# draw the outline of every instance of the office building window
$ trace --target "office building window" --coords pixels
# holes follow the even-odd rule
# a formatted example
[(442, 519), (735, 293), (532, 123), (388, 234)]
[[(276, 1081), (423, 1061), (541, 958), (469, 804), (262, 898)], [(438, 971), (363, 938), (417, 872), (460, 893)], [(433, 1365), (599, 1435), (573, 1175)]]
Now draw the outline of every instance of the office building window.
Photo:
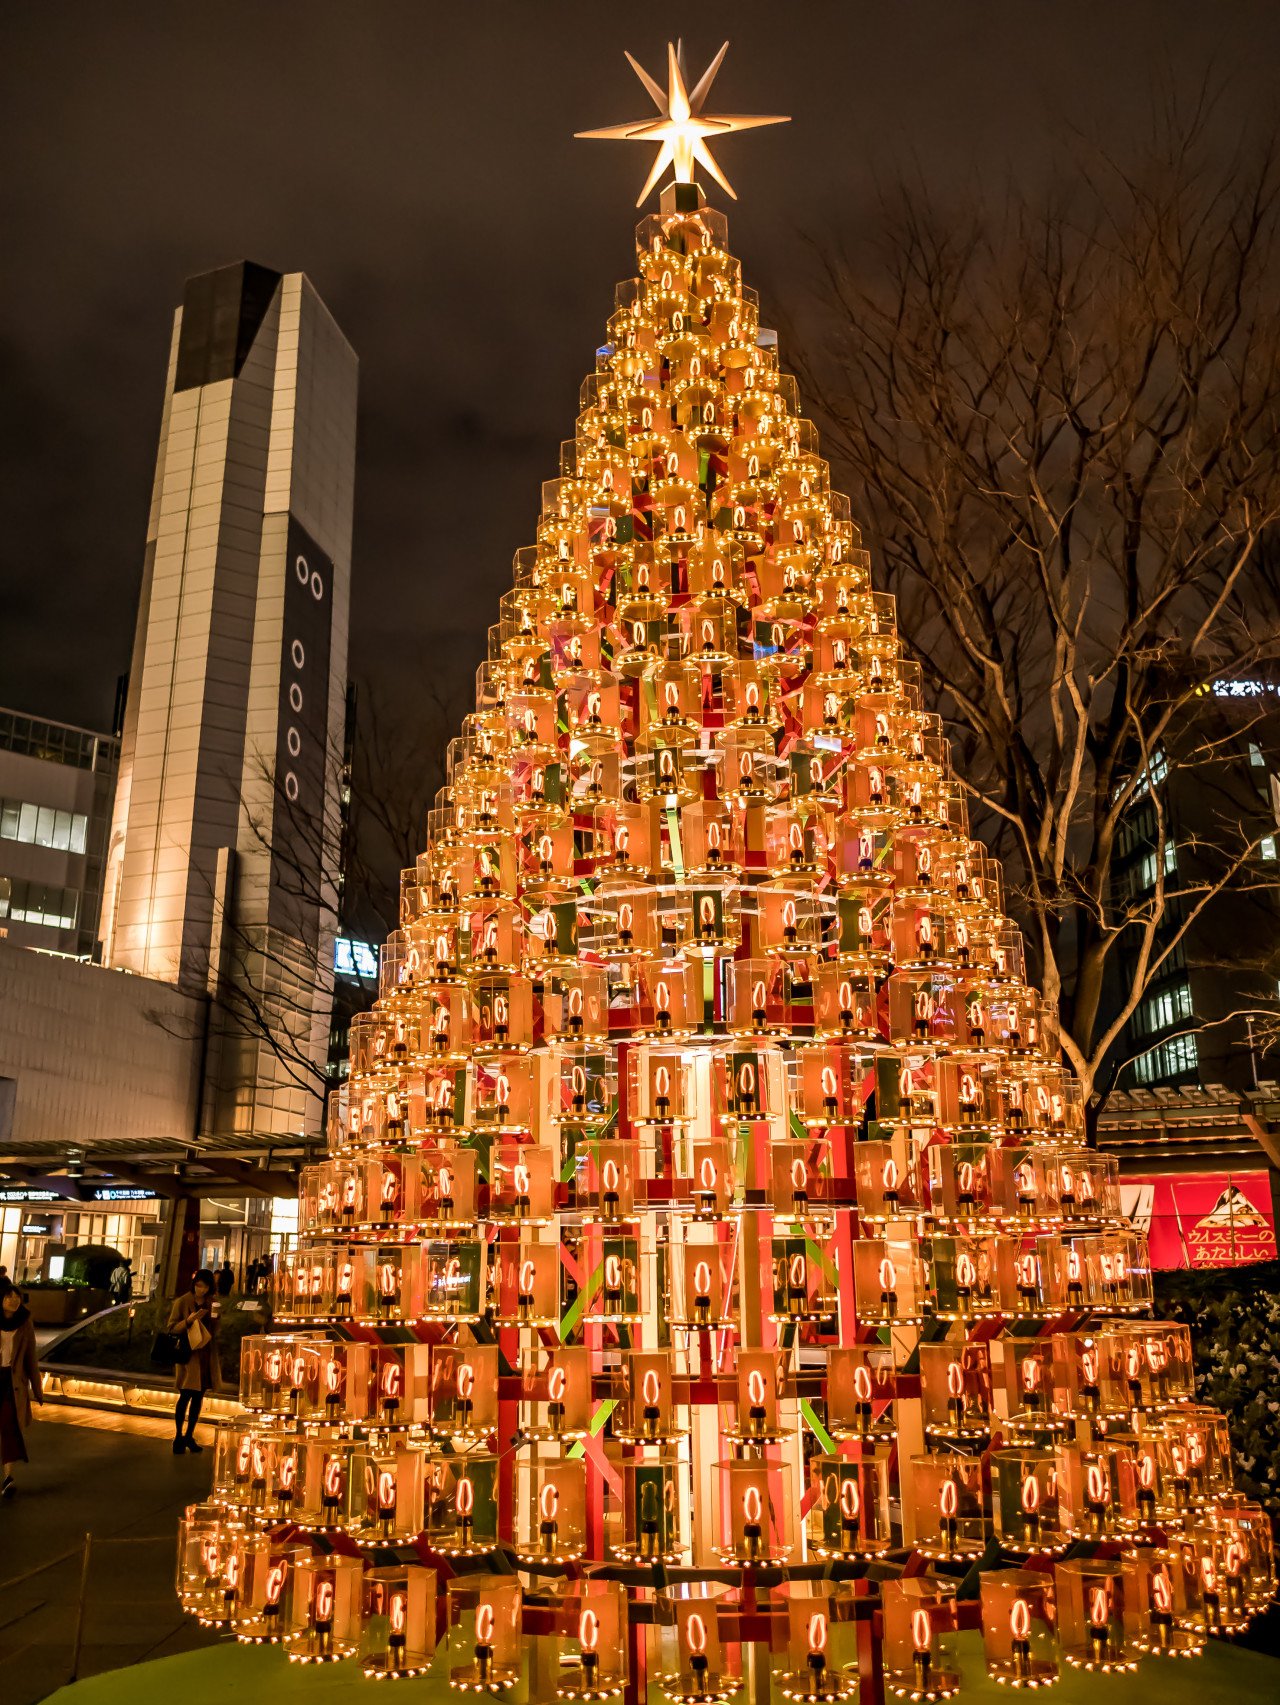
[(1170, 838), (1164, 842), (1164, 870), (1166, 875), (1175, 873), (1177, 869), (1177, 852), (1176, 843)]
[(86, 814), (76, 813), (9, 799), (0, 799), (0, 838), (83, 855), (86, 845), (88, 818)]
[(1277, 838), (1274, 834), (1261, 837), (1259, 844), (1259, 853), (1261, 858), (1266, 861), (1275, 861), (1277, 857)]
[[(1138, 775), (1132, 786), (1131, 801), (1137, 801), (1146, 795), (1152, 787), (1159, 787), (1168, 775), (1168, 758), (1162, 749), (1157, 749), (1153, 754), (1148, 765)], [(1118, 798), (1129, 784), (1127, 779), (1116, 784), (1111, 797)]]
[(1195, 1070), (1198, 1066), (1198, 1051), (1195, 1035), (1189, 1035), (1169, 1039), (1133, 1061), (1134, 1080), (1140, 1084), (1147, 1084)]
[(80, 895), (78, 890), (13, 878), (8, 884), (8, 895), (0, 886), (0, 921), (5, 920), (64, 929), (73, 929), (77, 926)]
[(1190, 985), (1184, 982), (1162, 990), (1148, 998), (1139, 1008), (1135, 1015), (1137, 1032), (1144, 1035), (1153, 1034), (1183, 1019), (1190, 1017), (1192, 1010)]
[(1249, 759), (1251, 766), (1263, 769), (1266, 765), (1266, 759), (1261, 747), (1257, 743), (1249, 741)]

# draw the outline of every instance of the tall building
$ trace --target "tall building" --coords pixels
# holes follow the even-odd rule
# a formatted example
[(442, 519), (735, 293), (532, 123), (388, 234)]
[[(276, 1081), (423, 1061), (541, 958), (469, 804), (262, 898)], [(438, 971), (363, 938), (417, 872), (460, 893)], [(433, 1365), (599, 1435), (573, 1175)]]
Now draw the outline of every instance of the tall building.
[(328, 1044), (334, 888), (340, 843), (339, 790), (345, 701), (357, 372), (355, 355), (308, 280), (244, 262), (190, 279), (175, 317), (108, 856), (103, 916), (104, 962), (211, 997), (201, 1129), (259, 1135), (295, 1135), (319, 1119), (310, 1074), (323, 1071)]
[[(1277, 977), (1280, 971), (1280, 724), (1276, 684), (1265, 680), (1208, 683), (1153, 755), (1120, 824), (1113, 880), (1117, 905), (1140, 909), (1150, 901), (1161, 878), (1166, 898), (1152, 950), (1159, 967), (1118, 1044), (1117, 1058), (1132, 1060), (1121, 1082), (1139, 1090), (1159, 1086), (1204, 1084), (1242, 1091), (1276, 1075), (1274, 1058), (1264, 1057), (1276, 1040)], [(1140, 943), (1140, 930), (1131, 927), (1118, 943), (1120, 986), (1128, 987)], [(1207, 888), (1222, 887), (1201, 904)]]
[(119, 740), (109, 735), (0, 708), (0, 938), (15, 946), (39, 948), (86, 957), (93, 955), (97, 944), (104, 861), (119, 757)]

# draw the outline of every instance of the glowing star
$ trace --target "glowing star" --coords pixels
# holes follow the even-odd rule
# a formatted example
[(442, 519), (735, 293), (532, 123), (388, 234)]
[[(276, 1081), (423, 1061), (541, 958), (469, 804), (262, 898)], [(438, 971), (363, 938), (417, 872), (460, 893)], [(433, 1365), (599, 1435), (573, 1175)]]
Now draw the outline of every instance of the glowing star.
[(696, 163), (733, 199), (737, 197), (712, 156), (706, 141), (739, 131), (789, 121), (786, 116), (760, 115), (708, 115), (700, 111), (729, 47), (726, 41), (692, 90), (687, 91), (681, 44), (668, 44), (668, 88), (666, 93), (629, 52), (625, 57), (653, 100), (661, 116), (577, 133), (579, 138), (630, 140), (656, 143), (660, 150), (636, 204), (641, 206), (670, 165), (674, 167), (676, 183), (693, 183)]

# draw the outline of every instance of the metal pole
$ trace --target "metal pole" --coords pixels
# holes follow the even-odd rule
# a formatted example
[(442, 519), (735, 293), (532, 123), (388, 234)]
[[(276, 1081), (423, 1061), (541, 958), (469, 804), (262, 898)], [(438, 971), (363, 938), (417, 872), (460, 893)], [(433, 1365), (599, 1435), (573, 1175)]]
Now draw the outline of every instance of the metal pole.
[(92, 1532), (86, 1532), (84, 1539), (81, 1570), (77, 1603), (69, 1682), (77, 1681), (82, 1647), (83, 1631), (92, 1544)]

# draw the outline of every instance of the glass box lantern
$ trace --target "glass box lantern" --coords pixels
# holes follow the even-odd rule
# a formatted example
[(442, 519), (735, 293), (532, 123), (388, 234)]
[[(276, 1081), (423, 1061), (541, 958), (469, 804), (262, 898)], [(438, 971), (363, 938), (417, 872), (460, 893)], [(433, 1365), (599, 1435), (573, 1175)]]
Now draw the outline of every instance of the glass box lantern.
[(221, 1423), (216, 1430), (214, 1450), (213, 1497), (228, 1511), (243, 1517), (252, 1513), (269, 1511), (273, 1501), (272, 1491), (277, 1450), (286, 1442), (259, 1422)]
[[(371, 1372), (371, 1427), (390, 1430), (419, 1424), (427, 1419), (429, 1412), (429, 1349), (427, 1345), (410, 1343), (402, 1346), (380, 1344), (373, 1346), (373, 1364)], [(416, 1400), (420, 1391), (422, 1399), (420, 1407)]]
[(772, 1242), (772, 1318), (776, 1321), (830, 1321), (836, 1318), (839, 1306), (835, 1249), (834, 1243), (823, 1243), (804, 1235), (775, 1233)]
[(1239, 1493), (1220, 1493), (1206, 1514), (1207, 1526), (1235, 1537), (1245, 1548), (1245, 1576), (1246, 1602), (1251, 1610), (1260, 1611), (1272, 1601), (1275, 1589), (1274, 1545), (1271, 1522), (1262, 1506)]
[(993, 1227), (997, 1217), (992, 1195), (989, 1159), (992, 1144), (962, 1141), (931, 1143), (924, 1152), (923, 1160), (927, 1170), (926, 1188), (929, 1214), (942, 1226), (974, 1227), (980, 1229)]
[(875, 1225), (915, 1216), (924, 1210), (914, 1143), (906, 1127), (897, 1127), (890, 1139), (860, 1141), (854, 1145), (854, 1171), (860, 1219), (864, 1224)]
[(335, 1662), (352, 1656), (358, 1648), (362, 1618), (364, 1564), (360, 1558), (342, 1554), (304, 1556), (294, 1567), (285, 1641), (290, 1661), (307, 1664)]
[(1251, 1610), (1249, 1599), (1250, 1556), (1248, 1546), (1239, 1534), (1229, 1529), (1198, 1524), (1190, 1534), (1197, 1555), (1200, 1596), (1204, 1627), (1208, 1633), (1229, 1634), (1242, 1631), (1247, 1625)]
[(1103, 1440), (1089, 1446), (1072, 1443), (1057, 1445), (1057, 1472), (1060, 1520), (1063, 1531), (1073, 1538), (1116, 1541), (1131, 1536), (1137, 1524), (1136, 1475), (1133, 1466), (1133, 1452), (1122, 1443)]
[[(283, 1334), (244, 1337), (241, 1346), (240, 1375), (240, 1401), (247, 1410), (265, 1414), (294, 1415), (300, 1413), (307, 1366), (305, 1358), (308, 1352), (317, 1363), (323, 1347), (323, 1340)], [(294, 1383), (294, 1369), (301, 1362), (301, 1377)]]
[(569, 962), (548, 969), (542, 980), (541, 1009), (543, 1031), (548, 1040), (586, 1041), (603, 1040), (608, 1029), (608, 998), (607, 975), (602, 966)]
[(544, 1225), (555, 1219), (557, 1178), (556, 1158), (551, 1148), (535, 1143), (500, 1142), (493, 1145), (491, 1152), (489, 1215), (496, 1223)]
[(711, 1236), (699, 1241), (672, 1241), (668, 1263), (670, 1293), (667, 1304), (667, 1317), (672, 1325), (692, 1331), (708, 1331), (728, 1325), (737, 1319), (734, 1243)]
[(553, 1663), (557, 1666), (556, 1699), (569, 1701), (599, 1701), (617, 1697), (625, 1690), (629, 1669), (627, 1590), (622, 1584), (588, 1577), (564, 1584), (554, 1595), (551, 1610), (555, 1633)]
[(334, 1436), (311, 1436), (300, 1442), (296, 1486), (291, 1505), (291, 1520), (302, 1530), (321, 1532), (348, 1529), (356, 1519), (358, 1482), (353, 1474), (358, 1446), (353, 1439)]
[(517, 1577), (510, 1575), (471, 1574), (457, 1577), (446, 1582), (447, 1628), (447, 1674), (450, 1688), (465, 1692), (504, 1691), (520, 1679), (522, 1642), (522, 1589)]
[(793, 1223), (801, 1222), (830, 1224), (833, 1207), (833, 1187), (831, 1145), (826, 1136), (816, 1134), (803, 1138), (776, 1138), (770, 1146), (770, 1178), (772, 1206), (775, 1218)]
[(1161, 1657), (1196, 1657), (1204, 1650), (1204, 1627), (1193, 1617), (1182, 1569), (1168, 1551), (1152, 1546), (1144, 1546), (1121, 1554), (1123, 1598), (1131, 1643), (1141, 1655)]
[(895, 1362), (892, 1346), (870, 1343), (851, 1346), (833, 1346), (827, 1353), (826, 1388), (826, 1426), (831, 1435), (837, 1439), (890, 1440), (897, 1435)]
[(624, 1458), (621, 1464), (622, 1484), (622, 1509), (609, 1542), (611, 1553), (620, 1560), (639, 1564), (656, 1563), (675, 1565), (683, 1561), (687, 1549), (681, 1528), (681, 1513), (687, 1501), (683, 1494), (689, 1479), (687, 1464), (674, 1452), (659, 1450), (656, 1454)]
[(285, 1614), (291, 1577), (299, 1561), (311, 1554), (309, 1547), (260, 1534), (241, 1536), (242, 1558), (238, 1595), (231, 1619), (231, 1628), (241, 1644), (274, 1644), (281, 1642), (285, 1629)]
[(1230, 1440), (1225, 1417), (1218, 1411), (1202, 1405), (1188, 1403), (1170, 1409), (1161, 1419), (1158, 1429), (1152, 1428), (1160, 1442), (1158, 1451), (1162, 1474), (1171, 1495), (1173, 1512), (1178, 1514), (1205, 1508), (1215, 1497), (1230, 1490), (1232, 1467)]
[(630, 1051), (628, 1062), (628, 1110), (633, 1125), (641, 1127), (686, 1126), (695, 1116), (697, 1111), (692, 1067), (688, 1057), (681, 1050), (663, 1045), (642, 1044)]
[(1133, 1405), (1123, 1375), (1123, 1361), (1118, 1340), (1111, 1333), (1103, 1332), (1057, 1333), (1053, 1336), (1054, 1382), (1066, 1413), (1072, 1418), (1085, 1421), (1097, 1432), (1127, 1424)]
[(671, 1705), (721, 1705), (742, 1689), (741, 1652), (738, 1642), (723, 1643), (719, 1632), (719, 1608), (737, 1604), (737, 1589), (715, 1581), (692, 1581), (658, 1588), (656, 1595), (657, 1686)]
[(737, 1169), (734, 1152), (736, 1146), (723, 1136), (682, 1141), (677, 1146), (681, 1176), (677, 1187), (680, 1196), (691, 1210), (691, 1217), (697, 1220), (713, 1222), (724, 1217), (734, 1206), (738, 1186)]
[(1137, 1232), (1119, 1231), (1072, 1239), (1069, 1246), (1083, 1257), (1085, 1293), (1089, 1307), (1102, 1312), (1139, 1315), (1149, 1310), (1152, 1303), (1152, 1285), (1146, 1238)]
[(1157, 1411), (1194, 1399), (1194, 1384), (1191, 1333), (1188, 1327), (1175, 1323), (1156, 1321), (1125, 1322), (1119, 1329), (1127, 1348), (1139, 1346), (1141, 1359), (1136, 1370), (1131, 1356), (1126, 1356), (1126, 1372), (1131, 1384), (1136, 1373), (1140, 1383), (1138, 1400), (1144, 1409)]
[(997, 1341), (997, 1353), (1002, 1357), (999, 1366), (1003, 1388), (1008, 1432), (1019, 1440), (1033, 1441), (1065, 1433), (1068, 1426), (1062, 1394), (1054, 1384), (1055, 1367), (1052, 1338), (1006, 1335)]
[(762, 1459), (721, 1461), (715, 1468), (717, 1550), (722, 1562), (742, 1564), (783, 1563), (790, 1557), (793, 1547), (793, 1527), (789, 1505), (789, 1476), (781, 1462)]
[(471, 1150), (452, 1147), (429, 1147), (421, 1154), (416, 1173), (406, 1172), (406, 1180), (410, 1183), (411, 1209), (415, 1223), (435, 1234), (445, 1235), (473, 1226), (476, 1218), (477, 1165), (475, 1153)]
[(362, 1626), (360, 1634), (359, 1657), (363, 1673), (370, 1678), (401, 1679), (423, 1674), (436, 1648), (437, 1619), (436, 1614), (437, 1580), (435, 1569), (399, 1565), (372, 1569), (365, 1574)]
[(774, 1611), (771, 1662), (774, 1682), (783, 1699), (821, 1705), (850, 1697), (857, 1689), (856, 1652), (852, 1619), (853, 1600), (850, 1587), (819, 1580), (785, 1582), (771, 1589), (769, 1597)]
[(499, 1325), (541, 1327), (558, 1326), (561, 1314), (561, 1264), (559, 1243), (528, 1238), (517, 1244), (502, 1244), (496, 1249), (496, 1269), (497, 1289), (495, 1319)]
[(738, 1348), (735, 1355), (731, 1413), (721, 1416), (721, 1431), (724, 1436), (740, 1443), (760, 1445), (776, 1442), (787, 1436), (790, 1430), (780, 1411), (786, 1376), (787, 1352), (776, 1349), (750, 1349)]
[(468, 1346), (436, 1345), (431, 1347), (430, 1366), (430, 1428), (435, 1437), (473, 1443), (488, 1437), (496, 1427), (498, 1419), (499, 1352), (496, 1345), (473, 1344)]
[[(732, 1034), (746, 1036), (790, 1035), (801, 1021), (801, 1003), (791, 994), (797, 983), (786, 960), (774, 957), (726, 961), (725, 1008), (726, 1023)], [(805, 1018), (809, 1016), (810, 1006), (807, 998), (803, 1003)]]
[(1033, 1555), (1052, 1554), (1066, 1549), (1069, 1541), (1059, 1525), (1056, 1457), (1052, 1450), (1014, 1446), (991, 1452), (992, 1484), (992, 1509), (995, 1534), (1006, 1550)]
[(216, 1626), (224, 1620), (223, 1567), (234, 1537), (218, 1505), (206, 1503), (189, 1506), (180, 1522), (177, 1573), (177, 1593), (183, 1608), (205, 1626)]
[(921, 1343), (918, 1348), (924, 1423), (927, 1436), (954, 1441), (975, 1441), (989, 1437), (991, 1429), (992, 1378), (989, 1343), (982, 1341), (955, 1343), (945, 1341)]
[(766, 1043), (729, 1043), (712, 1054), (712, 1113), (721, 1125), (732, 1127), (781, 1116), (786, 1108), (786, 1088), (783, 1058), (777, 1047)]
[[(589, 1433), (593, 1413), (591, 1351), (583, 1346), (558, 1346), (539, 1357), (522, 1357), (519, 1426), (522, 1438), (547, 1441), (581, 1439)], [(494, 1386), (495, 1401), (497, 1384), (495, 1375)]]
[(645, 1275), (639, 1238), (606, 1232), (603, 1236), (592, 1235), (584, 1240), (582, 1247), (584, 1269), (589, 1275), (586, 1286), (586, 1306), (581, 1323), (634, 1324), (642, 1318), (644, 1310)]
[(984, 1570), (979, 1577), (984, 1650), (988, 1675), (997, 1682), (1016, 1689), (1045, 1687), (1057, 1681), (1059, 1673), (1056, 1643), (1057, 1611), (1052, 1577), (1044, 1572), (1022, 1569)]
[(916, 1702), (945, 1700), (955, 1696), (961, 1684), (955, 1647), (956, 1617), (954, 1584), (923, 1575), (889, 1580), (882, 1583), (883, 1659), (886, 1689), (896, 1697)]
[(1013, 1264), (1013, 1240), (990, 1233), (969, 1232), (960, 1234), (933, 1233), (928, 1240), (934, 1311), (939, 1318), (965, 1322), (1002, 1312), (1002, 1294), (1008, 1287), (1002, 1269)]
[(637, 1186), (639, 1182), (640, 1149), (634, 1141), (608, 1139), (589, 1142), (579, 1147), (574, 1177), (576, 1206), (586, 1224), (600, 1223), (606, 1226), (617, 1226), (630, 1223), (635, 1219)]
[(910, 1459), (912, 1503), (910, 1517), (904, 1509), (904, 1531), (911, 1527), (910, 1539), (924, 1557), (941, 1560), (972, 1560), (980, 1556), (985, 1548), (988, 1526), (984, 1511), (982, 1465), (980, 1458), (950, 1454), (940, 1455), (915, 1455)]
[(314, 1367), (309, 1363), (303, 1398), (296, 1413), (302, 1421), (330, 1426), (348, 1421), (365, 1419), (370, 1415), (373, 1378), (373, 1351), (369, 1343), (356, 1340), (325, 1341), (315, 1348)]
[(825, 963), (817, 967), (814, 974), (814, 1013), (815, 1033), (820, 1039), (853, 1042), (876, 1042), (878, 1038), (874, 973), (865, 959), (848, 958), (834, 963)]
[(809, 1459), (810, 1494), (806, 1524), (810, 1552), (817, 1557), (851, 1560), (879, 1555), (889, 1549), (891, 1541), (889, 1506), (889, 1451), (866, 1446), (858, 1460), (837, 1456), (816, 1456)]
[(514, 1546), (517, 1557), (526, 1562), (570, 1563), (582, 1557), (585, 1548), (586, 1495), (585, 1464), (580, 1460), (554, 1459), (528, 1459), (522, 1456), (516, 1459), (515, 1521)]
[(1064, 1658), (1071, 1667), (1097, 1673), (1121, 1673), (1136, 1669), (1139, 1652), (1128, 1636), (1137, 1632), (1138, 1617), (1127, 1611), (1124, 1600), (1124, 1576), (1121, 1563), (1097, 1558), (1072, 1558), (1056, 1562), (1054, 1573), (1059, 1645)]
[(500, 1545), (498, 1529), (497, 1459), (487, 1454), (471, 1454), (428, 1458), (427, 1505), (427, 1535), (431, 1550), (447, 1558), (484, 1556)]
[(1037, 1320), (1054, 1317), (1079, 1304), (1078, 1298), (1069, 1304), (1068, 1287), (1068, 1255), (1056, 1233), (1027, 1237), (1015, 1233), (995, 1239), (999, 1249), (997, 1264), (999, 1301), (1002, 1312), (1015, 1318)]
[(353, 1460), (352, 1470), (358, 1489), (354, 1498), (353, 1521), (349, 1531), (357, 1544), (365, 1547), (403, 1545), (415, 1540), (425, 1528), (425, 1486), (427, 1475), (427, 1457), (421, 1448), (405, 1446), (399, 1449), (383, 1448), (361, 1450)]
[(859, 1322), (868, 1325), (918, 1324), (925, 1320), (930, 1312), (931, 1296), (926, 1283), (922, 1259), (914, 1241), (906, 1238), (873, 1238), (858, 1238), (853, 1245), (853, 1272), (855, 1303)]
[(613, 1377), (614, 1406), (612, 1416), (612, 1431), (615, 1438), (627, 1444), (670, 1444), (689, 1430), (682, 1424), (676, 1407), (673, 1356), (669, 1350), (628, 1350), (623, 1351)]

